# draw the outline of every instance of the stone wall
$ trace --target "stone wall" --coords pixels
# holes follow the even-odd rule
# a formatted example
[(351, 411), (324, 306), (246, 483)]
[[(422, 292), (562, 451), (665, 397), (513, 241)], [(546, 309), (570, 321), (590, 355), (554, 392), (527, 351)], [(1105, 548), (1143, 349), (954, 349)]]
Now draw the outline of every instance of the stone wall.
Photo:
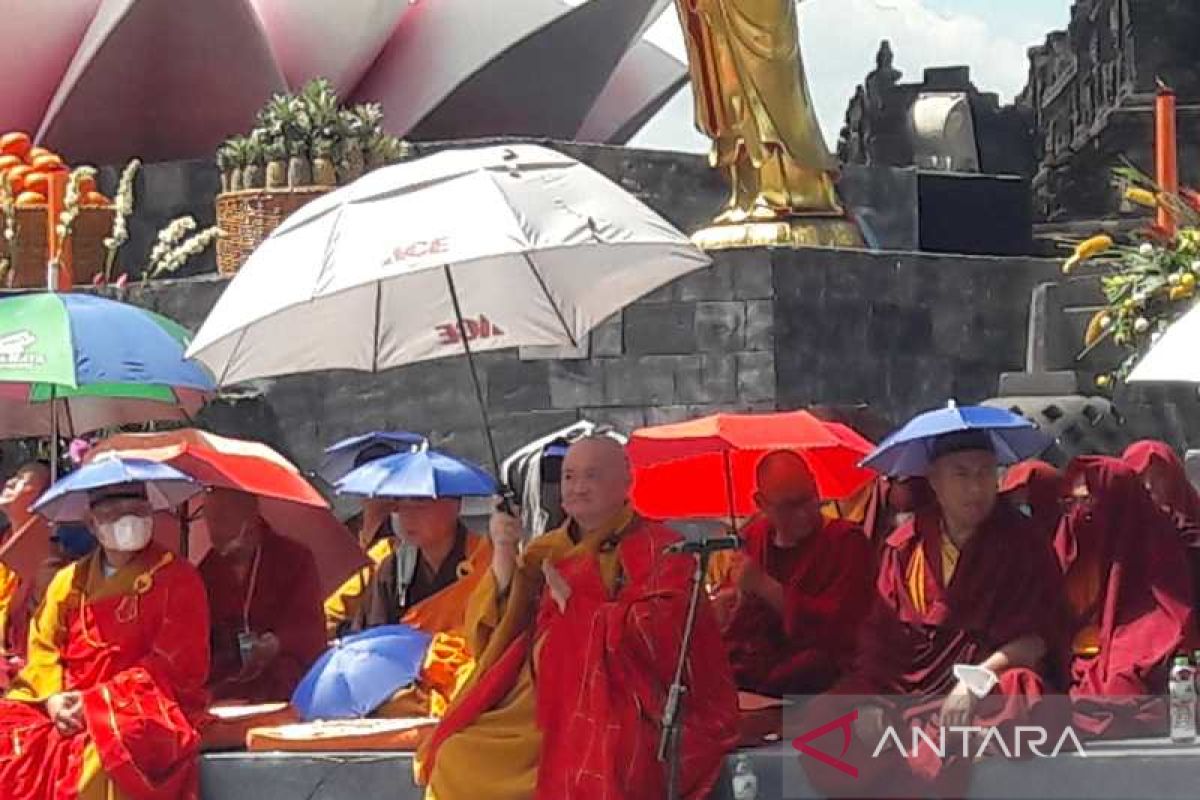
[[(999, 372), (1022, 368), (1029, 291), (1055, 274), (1056, 264), (1034, 260), (951, 257), (812, 249), (719, 253), (714, 268), (688, 276), (638, 301), (593, 331), (586, 353), (504, 352), (479, 357), (489, 411), (502, 453), (582, 416), (626, 430), (724, 410), (763, 410), (822, 404), (869, 404), (894, 421), (954, 397), (965, 403), (994, 395)], [(377, 375), (335, 372), (264, 381), (226, 394), (204, 413), (204, 422), (219, 432), (265, 439), (308, 469), (318, 464), (321, 448), (341, 437), (371, 429), (406, 428), (428, 433), (437, 443), (482, 461), (487, 454), (466, 364), (460, 358), (405, 367)], [(226, 283), (212, 276), (134, 288), (127, 299), (171, 316), (192, 329), (198, 326)]]

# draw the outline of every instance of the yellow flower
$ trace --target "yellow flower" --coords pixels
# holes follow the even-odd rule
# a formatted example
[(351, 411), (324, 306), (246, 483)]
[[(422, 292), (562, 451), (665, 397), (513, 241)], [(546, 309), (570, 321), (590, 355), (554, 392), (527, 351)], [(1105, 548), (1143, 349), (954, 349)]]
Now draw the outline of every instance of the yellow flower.
[(1180, 285), (1170, 289), (1169, 298), (1172, 302), (1190, 298), (1195, 295), (1195, 284), (1194, 282), (1189, 286)]
[(1073, 268), (1079, 264), (1105, 252), (1113, 246), (1113, 240), (1109, 235), (1101, 234), (1090, 238), (1079, 243), (1071, 257), (1064, 263), (1063, 268), (1064, 274), (1070, 273)]
[(1154, 192), (1145, 189), (1134, 187), (1129, 187), (1125, 193), (1125, 199), (1135, 204), (1150, 208), (1157, 208), (1159, 204), (1158, 199)]
[(1197, 283), (1197, 279), (1195, 275), (1189, 272), (1182, 274), (1180, 281), (1180, 285), (1189, 289), (1194, 289)]
[(1106, 389), (1112, 385), (1112, 376), (1105, 374), (1101, 374), (1096, 377), (1095, 381), (1097, 388)]

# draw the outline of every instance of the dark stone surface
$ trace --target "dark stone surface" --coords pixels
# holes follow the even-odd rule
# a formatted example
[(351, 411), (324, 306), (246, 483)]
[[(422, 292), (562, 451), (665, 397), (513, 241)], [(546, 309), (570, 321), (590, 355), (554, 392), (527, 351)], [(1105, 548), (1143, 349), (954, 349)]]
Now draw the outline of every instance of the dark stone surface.
[[(995, 394), (999, 373), (1023, 368), (1026, 320), (1032, 286), (1053, 279), (1058, 264), (1048, 261), (809, 249), (805, 250), (758, 250), (717, 254), (714, 274), (691, 275), (625, 309), (596, 338), (606, 342), (584, 359), (522, 361), (512, 352), (478, 356), (498, 445), (504, 451), (583, 416), (624, 429), (718, 411), (867, 403), (893, 421), (955, 397), (966, 404)], [(467, 365), (461, 357), (373, 374), (342, 372), (286, 377), (228, 391), (201, 418), (217, 432), (265, 439), (306, 469), (314, 468), (325, 445), (347, 435), (380, 427), (427, 431), (436, 443), (483, 462), (487, 454)], [(195, 330), (227, 282), (210, 275), (131, 289), (128, 299), (167, 314)]]

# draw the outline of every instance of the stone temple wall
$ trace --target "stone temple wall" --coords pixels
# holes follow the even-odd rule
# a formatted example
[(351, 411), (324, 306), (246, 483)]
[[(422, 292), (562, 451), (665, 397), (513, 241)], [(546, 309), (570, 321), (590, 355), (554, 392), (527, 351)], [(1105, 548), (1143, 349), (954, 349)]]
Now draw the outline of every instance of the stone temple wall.
[[(995, 395), (998, 373), (1022, 368), (1028, 299), (1033, 286), (1052, 277), (1056, 264), (1029, 259), (972, 258), (826, 250), (761, 250), (718, 254), (713, 268), (686, 277), (636, 302), (594, 330), (585, 352), (511, 351), (480, 356), (486, 395), (499, 447), (506, 452), (532, 438), (583, 417), (625, 430), (725, 410), (766, 410), (820, 404), (867, 404), (894, 421), (953, 397), (965, 403)], [(376, 375), (342, 372), (285, 377), (230, 391), (204, 413), (204, 421), (219, 432), (265, 439), (309, 470), (318, 463), (322, 447), (342, 437), (370, 429), (401, 428), (429, 433), (436, 443), (481, 461), (487, 454), (466, 363), (459, 358), (401, 368)], [(132, 289), (127, 298), (196, 328), (227, 283), (210, 275)], [(297, 335), (337, 335), (324, 331), (297, 331)]]

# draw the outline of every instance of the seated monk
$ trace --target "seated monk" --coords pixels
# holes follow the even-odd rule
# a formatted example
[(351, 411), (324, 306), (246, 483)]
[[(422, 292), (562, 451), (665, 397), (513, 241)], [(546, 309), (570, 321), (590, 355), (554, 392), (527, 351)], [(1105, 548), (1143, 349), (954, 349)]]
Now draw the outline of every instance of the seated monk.
[(19, 654), (24, 651), (26, 627), (21, 624), (22, 610), (26, 604), (36, 571), (49, 552), (50, 529), (45, 520), (31, 511), (31, 507), (50, 485), (50, 467), (42, 462), (31, 462), (22, 466), (9, 478), (0, 494), (0, 511), (7, 520), (8, 530), (3, 539), (0, 561), (0, 650)]
[(461, 633), (468, 598), (490, 563), (492, 550), (485, 538), (469, 532), (460, 520), (461, 498), (442, 497), (437, 499), (418, 498), (394, 500), (394, 528), (403, 532), (400, 543), (380, 563), (364, 593), (364, 602), (352, 625), (355, 630), (403, 622), (431, 633)]
[(203, 512), (213, 546), (199, 566), (208, 594), (212, 616), (210, 689), (215, 699), (256, 703), (288, 700), (302, 677), (325, 648), (324, 620), (316, 561), (308, 549), (273, 532), (259, 514), (256, 498), (246, 493), (219, 488), (205, 496)]
[(1062, 515), (1062, 505), (1065, 495), (1063, 472), (1049, 463), (1036, 460), (1028, 460), (1014, 465), (1005, 472), (1000, 489), (1003, 499), (1033, 521), (1036, 528), (1044, 533), (1048, 540), (1053, 538)]
[(766, 695), (816, 694), (827, 690), (838, 676), (852, 664), (858, 628), (871, 603), (875, 552), (862, 531), (848, 522), (823, 520), (815, 481), (804, 459), (790, 450), (767, 454), (757, 465), (755, 501), (762, 514), (742, 531), (745, 548), (734, 557), (731, 586), (718, 592), (713, 604), (724, 621), (722, 632), (739, 689)]
[(1115, 458), (1077, 458), (1067, 470), (1072, 501), (1054, 543), (1064, 572), (1071, 617), (1070, 689), (1076, 729), (1092, 737), (1121, 738), (1142, 735), (1166, 735), (1168, 718), (1164, 696), (1173, 655), (1194, 643), (1193, 599), (1183, 546), (1169, 517), (1158, 508), (1131, 468)]
[(1200, 603), (1200, 496), (1187, 477), (1185, 466), (1175, 451), (1164, 442), (1149, 440), (1135, 443), (1125, 450), (1122, 459), (1138, 473), (1155, 502), (1170, 515), (1187, 550), (1188, 563), (1191, 570), (1193, 598)]
[[(1047, 654), (1056, 652), (1062, 631), (1061, 578), (1049, 542), (1032, 528), (1030, 521), (1007, 504), (997, 502), (997, 461), (988, 434), (971, 431), (944, 435), (933, 440), (927, 478), (938, 503), (920, 509), (913, 520), (891, 534), (882, 552), (875, 606), (862, 628), (855, 671), (835, 688), (840, 695), (870, 695), (868, 699), (826, 695), (811, 702), (804, 715), (818, 726), (857, 708), (859, 718), (845, 730), (849, 744), (842, 759), (856, 766), (861, 774), (855, 781), (813, 757), (801, 761), (818, 792), (867, 798), (875, 791), (964, 796), (971, 760), (948, 748), (944, 758), (928, 748), (909, 749), (914, 726), (938, 742), (942, 727), (973, 725), (994, 729), (1008, 738), (1017, 726), (1038, 724), (1061, 731), (1068, 717), (1065, 703), (1045, 702)], [(956, 675), (955, 666), (983, 668), (975, 674), (995, 679), (993, 689), (981, 699)], [(872, 758), (887, 728), (896, 730), (907, 752), (885, 749), (880, 758)]]
[[(394, 552), (396, 530), (391, 521), (395, 503), (387, 498), (368, 498), (363, 500), (361, 512), (346, 524), (354, 531), (359, 545), (367, 555), (370, 563), (351, 576), (326, 599), (324, 605), (327, 637), (332, 639), (351, 630), (365, 603), (367, 587), (381, 562)], [(369, 446), (359, 453), (353, 463), (354, 470), (369, 462), (398, 453), (398, 448), (381, 443)]]
[(197, 758), (201, 741), (194, 726), (206, 708), (205, 683), (209, 661), (207, 604), (203, 585), (194, 566), (152, 542), (152, 511), (142, 484), (127, 484), (93, 492), (88, 522), (101, 548), (56, 574), (29, 632), (28, 663), (0, 705), (0, 794), (7, 798), (127, 798), (131, 800), (197, 800), (199, 791)]
[[(533, 539), (519, 556), (520, 523), (506, 514), (494, 514), (490, 527), (493, 546), (492, 566), (471, 597), (466, 630), (479, 665), (418, 757), (418, 777), (435, 800), (512, 800), (657, 799), (665, 796), (666, 770), (656, 757), (666, 691), (672, 680), (688, 606), (694, 561), (663, 551), (680, 537), (669, 529), (635, 516), (628, 506), (630, 472), (623, 448), (613, 439), (597, 436), (572, 443), (563, 462), (562, 503), (570, 521), (562, 528)], [(680, 797), (707, 797), (737, 736), (737, 698), (719, 633), (707, 601), (702, 598), (686, 671), (688, 690), (682, 718)]]

